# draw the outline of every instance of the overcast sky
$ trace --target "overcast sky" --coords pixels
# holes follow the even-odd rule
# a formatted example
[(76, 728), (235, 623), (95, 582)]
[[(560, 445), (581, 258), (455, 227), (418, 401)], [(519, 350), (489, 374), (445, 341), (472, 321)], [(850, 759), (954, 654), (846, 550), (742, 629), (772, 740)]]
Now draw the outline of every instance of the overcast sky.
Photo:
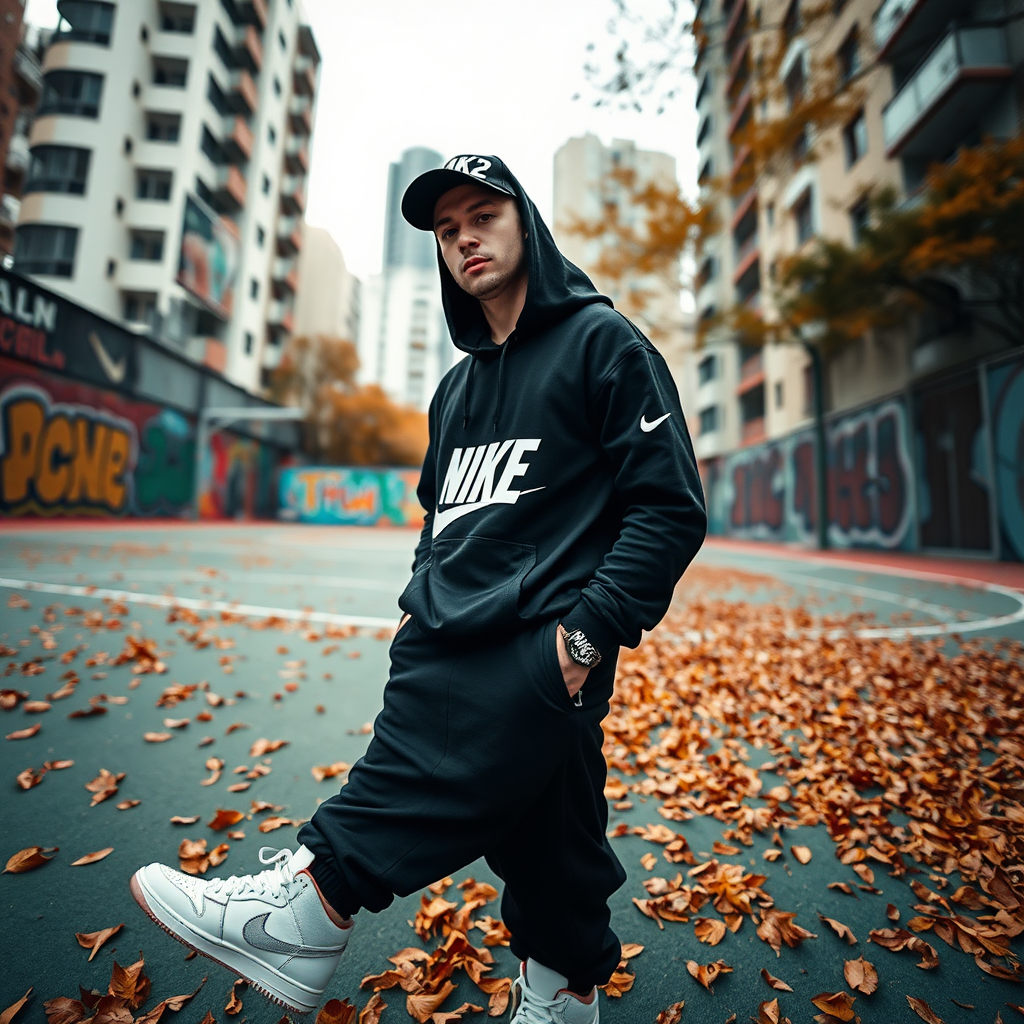
[[(460, 153), (495, 153), (505, 160), (550, 222), (553, 154), (568, 138), (592, 131), (607, 143), (614, 137), (634, 140), (643, 148), (665, 151), (676, 157), (679, 180), (689, 191), (696, 180), (694, 89), (688, 81), (680, 99), (662, 115), (596, 109), (582, 70), (590, 41), (606, 51), (610, 45), (605, 26), (612, 11), (612, 0), (518, 0), (513, 4), (472, 0), (302, 0), (323, 58), (307, 208), (307, 222), (327, 228), (342, 248), (348, 267), (361, 278), (380, 269), (388, 166), (407, 147), (424, 144), (448, 156)], [(27, 0), (26, 20), (45, 27), (57, 24), (56, 0)], [(635, 0), (636, 5), (657, 12), (663, 0)]]

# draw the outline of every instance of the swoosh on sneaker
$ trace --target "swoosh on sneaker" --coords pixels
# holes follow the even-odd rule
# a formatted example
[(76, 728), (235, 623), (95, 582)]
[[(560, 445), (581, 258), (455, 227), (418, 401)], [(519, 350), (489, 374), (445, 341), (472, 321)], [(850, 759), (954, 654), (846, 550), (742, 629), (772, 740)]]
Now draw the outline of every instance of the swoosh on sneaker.
[(323, 948), (302, 946), (280, 940), (266, 932), (266, 921), (270, 915), (269, 912), (254, 917), (247, 921), (242, 930), (243, 937), (250, 946), (268, 952), (306, 958), (323, 958), (338, 955), (338, 948)]
[(645, 415), (642, 415), (640, 423), (641, 430), (645, 432), (650, 432), (671, 416), (671, 412), (669, 412), (652, 421), (648, 421)]

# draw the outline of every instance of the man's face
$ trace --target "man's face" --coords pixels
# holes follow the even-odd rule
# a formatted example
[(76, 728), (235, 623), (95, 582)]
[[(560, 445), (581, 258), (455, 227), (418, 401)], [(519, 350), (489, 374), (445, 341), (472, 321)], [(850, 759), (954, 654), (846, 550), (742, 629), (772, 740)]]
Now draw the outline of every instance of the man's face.
[(437, 202), (434, 213), (434, 231), (446, 264), (457, 284), (466, 292), (478, 299), (485, 300), (496, 298), (509, 287), (518, 285), (526, 272), (523, 229), (515, 200), (483, 186), (465, 184), (445, 193)]

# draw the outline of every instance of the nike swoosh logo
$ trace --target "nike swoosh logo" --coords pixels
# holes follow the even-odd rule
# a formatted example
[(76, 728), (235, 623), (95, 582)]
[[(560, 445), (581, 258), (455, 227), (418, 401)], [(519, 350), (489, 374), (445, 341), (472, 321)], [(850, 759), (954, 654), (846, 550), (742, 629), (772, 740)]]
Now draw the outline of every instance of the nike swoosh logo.
[(248, 944), (257, 949), (274, 953), (305, 958), (324, 958), (337, 955), (339, 949), (310, 947), (301, 946), (280, 940), (268, 934), (265, 927), (266, 921), (270, 914), (266, 913), (248, 920), (243, 928), (243, 937)]
[(119, 361), (115, 362), (108, 353), (102, 341), (95, 332), (90, 332), (88, 339), (101, 366), (109, 379), (116, 384), (122, 383), (125, 377), (127, 368), (127, 357), (123, 356)]
[(650, 432), (671, 416), (671, 412), (668, 412), (653, 421), (647, 421), (646, 416), (641, 416), (640, 427), (643, 432)]
[(511, 500), (491, 499), (459, 505), (440, 511), (435, 511), (432, 527), (432, 537), (435, 538), (456, 520), (468, 514), (493, 505), (502, 504), (515, 504), (520, 496), (545, 489), (543, 485), (536, 488), (510, 493)]

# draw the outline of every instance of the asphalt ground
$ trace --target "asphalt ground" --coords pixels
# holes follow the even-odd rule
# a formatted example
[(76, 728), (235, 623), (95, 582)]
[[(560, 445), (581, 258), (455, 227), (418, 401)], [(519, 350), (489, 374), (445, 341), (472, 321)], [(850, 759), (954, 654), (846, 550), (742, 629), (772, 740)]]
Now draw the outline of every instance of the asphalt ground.
[[(126, 881), (137, 867), (154, 859), (175, 865), (182, 838), (230, 843), (229, 860), (208, 876), (257, 871), (259, 847), (294, 844), (293, 826), (260, 835), (258, 815), (235, 826), (246, 838), (230, 840), (206, 827), (218, 807), (249, 811), (251, 799), (283, 806), (282, 815), (305, 820), (336, 789), (337, 779), (313, 780), (311, 766), (356, 761), (368, 742), (367, 726), (380, 708), (398, 596), (407, 579), (416, 535), (406, 531), (255, 525), (108, 524), (14, 529), (0, 535), (0, 640), (17, 653), (0, 661), (2, 667), (37, 660), (38, 674), (12, 673), (1, 683), (43, 701), (70, 668), (82, 678), (76, 692), (41, 715), (20, 708), (0, 714), (7, 733), (40, 723), (37, 735), (0, 744), (3, 803), (1, 861), (28, 846), (60, 847), (52, 861), (32, 872), (1, 875), (3, 967), (0, 971), (0, 1011), (33, 987), (33, 996), (17, 1020), (44, 1021), (43, 1000), (106, 987), (114, 958), (123, 966), (144, 953), (155, 1000), (191, 991), (208, 975), (204, 990), (175, 1019), (191, 1024), (211, 1009), (217, 1021), (278, 1022), (282, 1011), (250, 991), (239, 1016), (224, 1014), (233, 975), (200, 957), (185, 961), (183, 948), (150, 924), (130, 897)], [(859, 955), (886, 966), (879, 991), (855, 1006), (864, 1022), (916, 1021), (905, 996), (924, 997), (947, 1023), (1016, 1019), (1005, 1003), (1024, 1003), (1022, 987), (982, 975), (969, 957), (945, 949), (939, 967), (924, 974), (907, 954), (897, 955), (867, 943), (867, 931), (878, 926), (879, 901), (896, 903), (908, 918), (914, 899), (904, 883), (881, 875), (880, 893), (855, 900), (825, 887), (839, 877), (834, 846), (823, 825), (785, 837), (812, 849), (813, 861), (798, 871), (772, 871), (770, 893), (819, 937), (776, 957), (748, 925), (713, 949), (695, 941), (692, 924), (659, 927), (632, 906), (649, 874), (639, 863), (652, 845), (631, 834), (613, 841), (630, 877), (613, 899), (613, 925), (623, 941), (646, 946), (631, 963), (637, 982), (621, 1000), (603, 1000), (604, 1021), (652, 1022), (666, 1006), (684, 998), (683, 1022), (744, 1021), (774, 995), (794, 1022), (813, 1020), (812, 994), (843, 989), (842, 960)], [(845, 564), (768, 550), (707, 545), (698, 564), (759, 576), (764, 584), (724, 586), (730, 600), (790, 602), (824, 612), (868, 614), (879, 638), (913, 630), (956, 647), (957, 636), (1024, 640), (1024, 584), (966, 585), (928, 570)], [(416, 893), (375, 916), (364, 914), (326, 996), (366, 1002), (359, 979), (388, 968), (387, 955), (419, 943), (409, 924), (421, 900)], [(155, 640), (167, 672), (134, 674), (131, 664), (111, 666), (129, 634)], [(721, 839), (722, 823), (701, 816), (676, 827), (700, 856)], [(246, 621), (219, 621), (208, 645), (194, 643), (195, 624), (167, 619), (175, 606), (202, 619), (223, 610)], [(289, 741), (265, 759), (270, 770), (242, 792), (227, 791), (262, 759), (249, 754), (257, 738)], [(203, 683), (225, 702), (210, 707), (201, 688), (177, 707), (156, 707), (157, 696), (172, 683)], [(706, 992), (687, 974), (686, 961), (710, 962), (721, 957), (735, 969)], [(116, 796), (92, 807), (86, 786), (102, 769), (125, 774)], [(19, 771), (61, 758), (75, 761), (25, 792), (14, 783)], [(125, 927), (89, 961), (74, 936), (123, 923)], [(652, 803), (637, 800), (630, 811), (612, 812), (612, 825), (661, 823)], [(815, 919), (817, 911), (848, 923), (861, 942), (851, 948)], [(737, 861), (757, 872), (770, 836), (757, 836)], [(128, 699), (93, 717), (69, 719), (99, 695)], [(487, 1000), (465, 977), (445, 1008)], [(402, 992), (391, 990), (383, 1021), (407, 1019)], [(759, 976), (762, 967), (790, 983), (797, 993), (772, 992)], [(508, 950), (497, 946), (495, 976), (511, 975), (517, 968)], [(481, 861), (452, 876), (497, 882)], [(218, 783), (202, 787), (211, 755), (225, 761)], [(110, 846), (114, 852), (97, 863), (73, 868), (72, 860)], [(99, 629), (67, 609), (101, 613)], [(173, 815), (200, 816), (195, 826), (171, 825)], [(145, 732), (171, 732), (169, 742), (145, 742)], [(328, 636), (348, 623), (361, 627), (354, 636)], [(192, 720), (180, 730), (164, 726), (167, 717)], [(59, 657), (75, 648), (79, 653), (66, 665)], [(551, 927), (558, 928), (558, 906), (551, 908)]]

